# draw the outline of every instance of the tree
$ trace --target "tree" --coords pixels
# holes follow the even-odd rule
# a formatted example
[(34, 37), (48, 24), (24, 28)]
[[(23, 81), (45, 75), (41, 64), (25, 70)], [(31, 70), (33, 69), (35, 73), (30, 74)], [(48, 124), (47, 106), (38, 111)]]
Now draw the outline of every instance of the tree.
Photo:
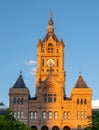
[(88, 124), (87, 128), (84, 129), (87, 130), (99, 130), (99, 111), (94, 111), (93, 114), (92, 119), (92, 123), (90, 124)]
[(11, 113), (12, 112), (8, 109), (5, 115), (0, 115), (0, 130), (31, 130), (31, 128), (30, 128), (26, 125), (16, 120)]
[(0, 106), (4, 106), (3, 102), (0, 102)]

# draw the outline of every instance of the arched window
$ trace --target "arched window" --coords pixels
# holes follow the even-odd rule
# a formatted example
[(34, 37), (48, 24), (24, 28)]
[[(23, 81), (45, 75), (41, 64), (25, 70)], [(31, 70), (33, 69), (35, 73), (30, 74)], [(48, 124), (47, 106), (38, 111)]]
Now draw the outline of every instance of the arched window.
[(15, 97), (14, 99), (14, 105), (18, 104), (17, 103), (17, 99)]
[(48, 112), (48, 119), (52, 119), (52, 112)]
[(48, 94), (48, 101), (49, 103), (52, 102), (52, 94)]
[(22, 110), (20, 114), (22, 115), (20, 115), (22, 119), (24, 116), (24, 114)]
[(81, 112), (77, 111), (77, 118), (80, 119), (80, 113)]
[(70, 111), (68, 111), (67, 114), (67, 118), (70, 119)]
[(84, 118), (87, 118), (87, 112), (85, 110), (84, 114)]
[(48, 127), (46, 126), (44, 126), (40, 129), (43, 130), (48, 130)]
[(81, 99), (81, 104), (83, 104), (83, 99)]
[(54, 94), (54, 102), (56, 102), (56, 94)]
[(77, 104), (79, 104), (79, 99), (77, 99)]
[(87, 104), (87, 100), (85, 98), (84, 100), (84, 104), (86, 105)]
[(54, 112), (54, 119), (58, 119), (58, 112), (56, 112), (58, 111)]
[(22, 105), (24, 102), (23, 97), (20, 102), (21, 102)]
[(17, 104), (20, 104), (20, 98), (17, 99)]
[(46, 119), (46, 112), (44, 110), (42, 113), (42, 119)]
[(34, 115), (34, 119), (37, 119), (37, 112), (36, 111), (32, 114)]
[(48, 46), (51, 47), (54, 45), (52, 43), (48, 43)]
[(19, 110), (18, 112), (17, 115), (18, 113), (17, 117), (20, 118), (21, 116), (21, 112)]
[(59, 130), (59, 127), (55, 126), (51, 129), (54, 130)]
[(30, 115), (30, 119), (33, 119), (33, 112), (31, 110)]
[(64, 119), (67, 119), (67, 112), (65, 111), (63, 115)]
[(69, 130), (71, 129), (67, 126), (66, 126), (62, 129), (65, 130)]
[(42, 59), (42, 66), (44, 66), (44, 59)]
[(57, 54), (59, 51), (59, 49), (57, 49)]
[(37, 130), (37, 127), (35, 126), (30, 127), (33, 129), (31, 130)]

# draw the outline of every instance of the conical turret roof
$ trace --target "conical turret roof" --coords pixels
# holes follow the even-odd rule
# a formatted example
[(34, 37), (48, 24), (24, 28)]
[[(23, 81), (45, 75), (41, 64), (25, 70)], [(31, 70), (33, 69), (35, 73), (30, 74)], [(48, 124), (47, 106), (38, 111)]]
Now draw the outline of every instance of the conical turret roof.
[(13, 86), (12, 88), (27, 88), (23, 79), (21, 72), (20, 73), (20, 74), (17, 80)]
[(74, 88), (88, 88), (87, 84), (86, 84), (81, 75), (80, 75), (78, 79)]

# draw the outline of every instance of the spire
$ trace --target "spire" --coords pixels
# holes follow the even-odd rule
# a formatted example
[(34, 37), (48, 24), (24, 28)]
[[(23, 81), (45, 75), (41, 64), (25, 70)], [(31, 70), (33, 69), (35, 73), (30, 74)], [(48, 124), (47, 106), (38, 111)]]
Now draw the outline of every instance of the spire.
[(53, 25), (54, 23), (52, 19), (52, 11), (50, 11), (50, 18), (48, 22), (48, 28), (46, 36), (44, 37), (43, 42), (47, 41), (49, 38), (50, 37), (52, 37), (54, 41), (59, 42), (58, 38), (57, 37), (54, 32), (54, 26)]
[(54, 31), (53, 23), (54, 25), (54, 23), (52, 19), (52, 11), (50, 11), (50, 18), (48, 22), (48, 33), (53, 33)]
[(22, 71), (20, 71), (20, 74), (18, 78), (13, 87), (14, 88), (27, 88), (22, 77)]

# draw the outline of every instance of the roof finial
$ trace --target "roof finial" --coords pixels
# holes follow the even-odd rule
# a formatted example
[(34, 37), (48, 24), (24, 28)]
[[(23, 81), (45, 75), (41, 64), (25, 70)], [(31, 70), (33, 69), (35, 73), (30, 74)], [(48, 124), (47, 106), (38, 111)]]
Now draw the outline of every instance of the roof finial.
[(50, 9), (50, 19), (52, 19), (52, 11)]
[(81, 76), (81, 70), (79, 73), (79, 76)]
[(20, 69), (20, 75), (22, 75), (22, 71)]
[(54, 23), (52, 19), (52, 11), (50, 9), (50, 18), (48, 22), (48, 31), (49, 33), (53, 33), (54, 31), (53, 23), (54, 25)]

